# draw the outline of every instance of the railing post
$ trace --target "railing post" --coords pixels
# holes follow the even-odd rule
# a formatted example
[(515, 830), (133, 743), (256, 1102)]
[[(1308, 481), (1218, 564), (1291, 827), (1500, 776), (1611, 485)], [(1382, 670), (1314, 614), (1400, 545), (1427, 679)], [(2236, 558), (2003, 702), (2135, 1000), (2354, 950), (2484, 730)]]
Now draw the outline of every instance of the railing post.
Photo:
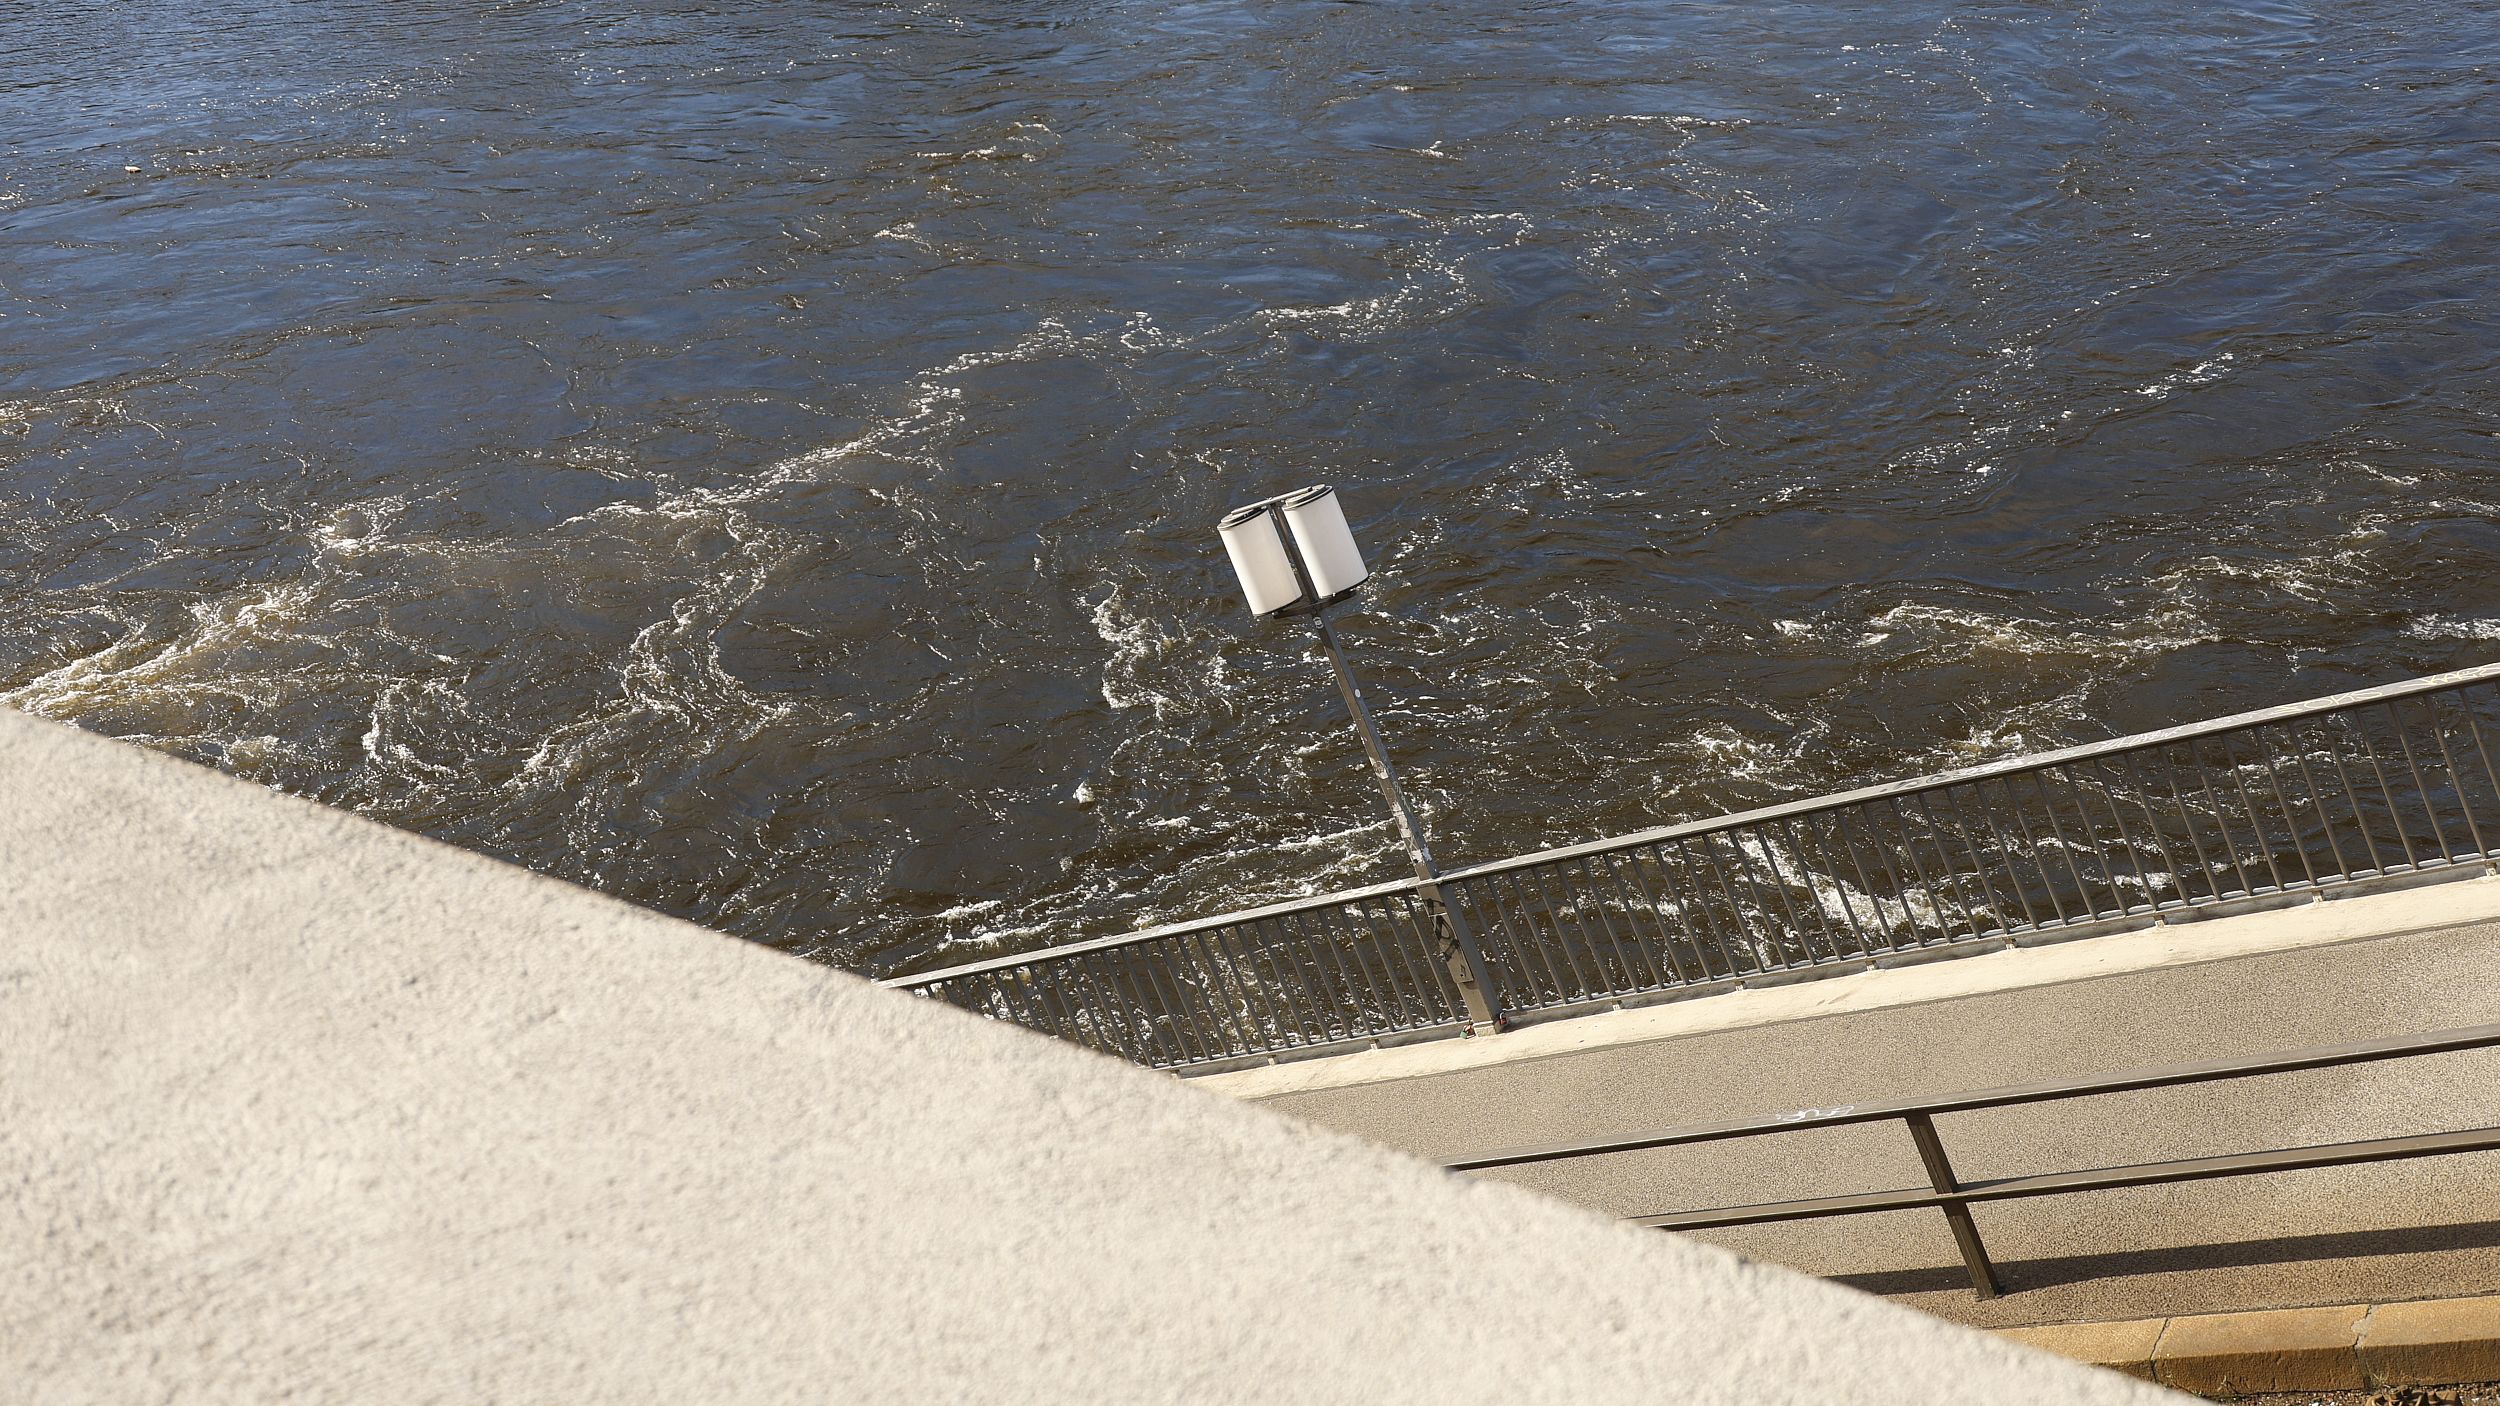
[(1470, 1036), (1498, 1032), (1503, 1024), (1493, 982), (1485, 957), (1463, 915), (1445, 898), (1436, 879), (1426, 878), (1419, 893), (1434, 923), (1438, 954), (1449, 970), (1468, 1019)]
[[(1942, 1208), (1968, 1271), (1976, 1297), (1983, 1299), (1995, 1298), (2001, 1291), (1967, 1203), (1950, 1203)], [(1930, 1116), (1922, 1112), (1903, 1115), (1932, 1185), (1938, 1193), (1952, 1193), (1960, 1189)]]
[(1376, 779), (1391, 810), (1420, 884), (1419, 895), (1432, 919), (1438, 955), (1448, 967), (1459, 993), (1471, 1035), (1491, 1033), (1502, 1028), (1501, 1012), (1484, 955), (1463, 915), (1443, 897), (1438, 873), (1420, 825), (1404, 795), (1393, 766), (1362, 699), (1350, 665), (1324, 615), (1314, 611), (1313, 622)]

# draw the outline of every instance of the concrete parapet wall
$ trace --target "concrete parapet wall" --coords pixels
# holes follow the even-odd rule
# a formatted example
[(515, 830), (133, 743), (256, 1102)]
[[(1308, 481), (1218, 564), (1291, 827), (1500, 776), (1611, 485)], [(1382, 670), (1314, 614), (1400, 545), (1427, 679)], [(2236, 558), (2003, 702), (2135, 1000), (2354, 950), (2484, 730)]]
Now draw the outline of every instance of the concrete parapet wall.
[(1300, 1125), (1158, 1076), (139, 750), (0, 710), (0, 1362), (9, 1400), (1117, 1401), (2074, 1402), (2153, 1400), (2152, 1389), (1687, 1241), (1637, 1233), (1514, 1187), (1463, 1181), (1353, 1138)]

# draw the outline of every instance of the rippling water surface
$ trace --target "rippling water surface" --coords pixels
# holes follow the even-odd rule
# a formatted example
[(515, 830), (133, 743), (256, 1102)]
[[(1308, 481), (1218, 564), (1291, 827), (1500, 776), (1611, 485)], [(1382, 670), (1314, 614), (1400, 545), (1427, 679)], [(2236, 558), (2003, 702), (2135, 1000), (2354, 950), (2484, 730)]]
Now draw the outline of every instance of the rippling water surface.
[(0, 11), (0, 698), (823, 959), (889, 972), (1397, 874), (1394, 838), (1302, 635), (1244, 618), (1210, 527), (1226, 506), (1310, 480), (1338, 483), (1380, 574), (1344, 630), (1450, 862), (2493, 658), (2500, 618), (2500, 23), (2476, 3), (1633, 3), (987, 0), (817, 6), (190, 2)]

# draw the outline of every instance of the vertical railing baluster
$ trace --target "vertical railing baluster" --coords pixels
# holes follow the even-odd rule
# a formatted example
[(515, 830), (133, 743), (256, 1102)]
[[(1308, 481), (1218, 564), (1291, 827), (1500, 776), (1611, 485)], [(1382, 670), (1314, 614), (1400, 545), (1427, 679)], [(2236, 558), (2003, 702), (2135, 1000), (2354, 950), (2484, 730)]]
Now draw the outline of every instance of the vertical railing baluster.
[(1621, 885), (1629, 874), (1629, 888), (1638, 894), (1650, 913), (1658, 935), (1652, 966), (1658, 973), (1660, 988), (1690, 983), (1678, 945), (1684, 936), (1679, 925), (1671, 921), (1638, 864), (1638, 854), (1636, 850), (1620, 854), (1610, 851), (1601, 857)]
[[(1733, 931), (1740, 946), (1722, 949), (1731, 962), (1732, 974), (1738, 975), (1760, 968), (1759, 953), (1754, 944), (1752, 926), (1722, 867), (1711, 850), (1706, 835), (1701, 838), (1701, 853), (1711, 879), (1701, 881), (1706, 885), (1714, 880), (1719, 895), (1725, 899), (1728, 929)], [(1690, 860), (1694, 848), (1689, 839), (1678, 839), (1678, 852)]]
[[(1396, 910), (1385, 896), (1352, 901), (1347, 906), (1349, 921), (1357, 921), (1370, 934), (1387, 980), (1398, 995), (1398, 1004), (1407, 1014), (1404, 1023), (1410, 1028), (1442, 1022), (1448, 1018), (1450, 1008), (1444, 1001), (1440, 980), (1431, 976), (1435, 970), (1446, 974), (1446, 966), (1435, 959), (1426, 944), (1419, 966), (1417, 933), (1399, 928)], [(1466, 903), (1453, 886), (1443, 885), (1444, 899), (1455, 907)], [(1470, 929), (1482, 935), (1487, 929), (1470, 915)]]
[[(2096, 761), (2091, 772), (2087, 772), (2079, 765), (2070, 768), (2076, 790), (2078, 815), (2084, 818), (2088, 834), (2097, 831), (2097, 824), (2091, 818), (2081, 798), (2097, 783), (2118, 834), (2117, 848), (2125, 855), (2129, 866), (2134, 870), (2148, 909), (2158, 909), (2158, 899), (2139, 850), (2125, 822), (2122, 808), (2111, 785), (2102, 774), (2104, 768)], [(2118, 872), (2116, 865), (2104, 856), (2103, 865), (2111, 880), (2111, 887), (2121, 916), (2132, 913), (2134, 905), (2117, 886)]]
[(1831, 960), (1840, 960), (1843, 956), (1844, 939), (1824, 899), (1823, 885), (1818, 882), (1818, 872), (1831, 881), (1836, 895), (1840, 887), (1836, 874), (1830, 874), (1828, 862), (1819, 866), (1808, 851), (1812, 839), (1809, 816), (1800, 816), (1775, 822), (1777, 833), (1787, 844), (1792, 856), (1792, 865), (1797, 871), (1796, 883), (1804, 892), (1803, 905), (1812, 912), (1823, 936), (1825, 950)]
[[(1583, 858), (1582, 862), (1591, 872), (1594, 886), (1596, 872), (1602, 869), (1621, 903), (1626, 930), (1630, 938), (1630, 946), (1627, 950), (1627, 970), (1640, 990), (1658, 990), (1673, 984), (1661, 967), (1655, 952), (1645, 943), (1637, 916), (1643, 908), (1615, 864), (1613, 851), (1607, 851)], [(1639, 962), (1634, 965), (1630, 954), (1637, 954)], [(1663, 940), (1656, 947), (1665, 947)]]
[(1061, 1039), (1068, 1039), (1068, 1021), (1063, 1007), (1057, 1000), (1052, 983), (1043, 980), (1036, 968), (1021, 967), (1013, 969), (1021, 979), (1019, 984), (1026, 1009), (1032, 1018), (1028, 1026)]
[(2231, 861), (2232, 868), (2240, 882), (2239, 896), (2253, 896), (2257, 889), (2243, 857), (2240, 844), (2230, 827), (2227, 808), (2223, 805), (2214, 788), (2203, 738), (2190, 741), (2190, 758), (2195, 768), (2197, 781), (2216, 825), (2219, 839)]
[(1582, 935), (1602, 983), (1597, 995), (1616, 996), (1637, 986), (1629, 956), (1617, 934), (1616, 924), (1604, 898), (1585, 871), (1585, 859), (1561, 861), (1546, 867), (1554, 884), (1569, 896), (1573, 923)]
[(1325, 1021), (1311, 1011), (1315, 983), (1311, 974), (1272, 924), (1272, 919), (1248, 919), (1243, 926), (1256, 935), (1274, 981), (1277, 1002), (1285, 1011), (1285, 1019), (1279, 1023), (1278, 1033), (1296, 1047), (1312, 1045), (1324, 1039)]
[(1552, 993), (1550, 997), (1538, 999), (1536, 1005), (1565, 1004), (1572, 999), (1572, 980), (1566, 976), (1557, 956), (1568, 957), (1567, 953), (1558, 954), (1559, 942), (1548, 937), (1552, 925), (1550, 914), (1541, 926), (1535, 919), (1536, 905), (1515, 869), (1498, 875), (1496, 881), (1507, 887), (1510, 906), (1525, 939), (1515, 950), (1524, 958), (1533, 957), (1536, 966), (1542, 968)]
[[(1939, 850), (1950, 858), (1949, 850), (1943, 843), (1948, 830), (1937, 817), (1933, 801), (1936, 795), (1942, 794), (1948, 811), (1953, 813), (1955, 820), (1950, 833), (1960, 840), (1971, 861), (1971, 875), (1976, 878), (1997, 932), (2003, 934), (2010, 931), (2012, 924), (2010, 913), (1998, 898), (1988, 872), (1992, 866), (1982, 857), (1968, 827), (1950, 793), (1946, 792), (1921, 792), (1917, 799), (1931, 829), (1938, 837)], [(1974, 920), (1973, 937), (1984, 935)]]
[(1824, 813), (1831, 834), (1838, 839), (1849, 861), (1850, 869), (1858, 876), (1859, 886), (1873, 912), (1874, 931), (1863, 944), (1863, 951), (1871, 958), (1878, 950), (1890, 950), (1890, 924), (1884, 911), (1882, 894), (1867, 872), (1863, 859), (1846, 823), (1850, 810), (1840, 809)]
[(2442, 764), (2446, 769), (2458, 807), (2467, 823), (2475, 855), (2487, 852), (2478, 823), (2467, 797), (2462, 774), (2456, 765), (2444, 728), (2440, 725), (2435, 697), (2426, 697), (2421, 700), (2434, 739), (2439, 747)]
[(1193, 1009), (1193, 987), (1174, 959), (1181, 947), (1170, 937), (1150, 948), (1124, 948), (1130, 955), (1130, 971), (1138, 971), (1163, 1006), (1176, 1063), (1196, 1063), (1214, 1058), (1205, 1039), (1205, 1028)]
[[(1948, 896), (1962, 912), (1964, 924), (1975, 937), (1981, 929), (1978, 911), (1971, 905), (1966, 879), (1957, 872), (1958, 867), (1923, 790), (1907, 797), (1924, 821), (1924, 830), (1938, 862), (1935, 895), (1939, 900)], [(1906, 843), (1916, 845), (1914, 830), (1918, 829), (1896, 799), (1891, 807), (1903, 823)], [(1948, 922), (1942, 932), (1946, 939), (1951, 940), (1952, 926)]]
[[(1996, 777), (2007, 804), (2007, 808), (2014, 816), (2035, 870), (2040, 876), (2042, 892), (2057, 922), (2062, 926), (2070, 921), (2058, 896), (2056, 882), (2050, 873), (2038, 839), (2031, 827), (2024, 807), (2012, 784), (2012, 774)], [(1984, 801), (1985, 793), (1983, 789), (1980, 794)]]
[(2429, 789), (2423, 780), (2403, 722), (2393, 699), (2383, 705), (2392, 725), (2409, 774), (2414, 784), (2416, 798), (2432, 828), (2432, 837), (2438, 844), (2442, 861), (2454, 862), (2445, 831), (2433, 806)]
[(1893, 900), (1901, 911), (1901, 925), (1907, 937), (1906, 944), (1891, 939), (1891, 924), (1886, 924), (1886, 950), (1897, 951), (1904, 945), (1915, 947), (1921, 945), (1916, 911), (1909, 900), (1909, 888), (1901, 873), (1897, 851), (1885, 842), (1883, 834), (1871, 818), (1870, 807), (1854, 807), (1837, 815), (1855, 820), (1891, 889)]
[[(1801, 849), (1809, 844), (1814, 853), (1816, 867), (1829, 881), (1832, 891), (1832, 902), (1839, 912), (1840, 926), (1830, 925), (1834, 952), (1844, 956), (1865, 956), (1873, 950), (1872, 941), (1864, 925), (1860, 922), (1851, 899), (1852, 888), (1839, 863), (1834, 859), (1827, 836), (1828, 814), (1817, 812), (1797, 817)], [(1849, 953), (1841, 951), (1844, 945), (1855, 949)], [(1847, 927), (1845, 938), (1839, 927)]]
[[(1564, 930), (1562, 906), (1549, 886), (1533, 866), (1509, 871), (1514, 891), (1531, 896), (1523, 906), (1523, 912), (1531, 908), (1542, 911), (1545, 940), (1540, 944), (1557, 979), (1558, 1001), (1566, 1004), (1585, 999), (1592, 993), (1593, 981)], [(1550, 959), (1559, 955), (1559, 964)]]
[(1359, 997), (1360, 987), (1349, 953), (1338, 939), (1338, 934), (1321, 919), (1318, 910), (1306, 909), (1286, 916), (1294, 926), (1328, 984), (1328, 1004), (1338, 1017), (1342, 1039), (1359, 1039), (1368, 1032)]
[(1055, 965), (1053, 989), (1062, 1008), (1068, 1013), (1069, 1038), (1075, 1043), (1107, 1053), (1113, 1053), (1100, 1030), (1101, 1021), (1094, 1011), (1088, 986), (1081, 980), (1081, 956), (1067, 959)]
[(1541, 964), (1542, 944), (1534, 941), (1533, 930), (1510, 897), (1504, 894), (1501, 874), (1468, 881), (1479, 885), (1484, 904), (1491, 906), (1505, 938), (1509, 958), (1502, 972), (1516, 983), (1517, 990), (1506, 997), (1504, 1004), (1524, 1009), (1539, 1008), (1549, 1003), (1538, 984), (1537, 966)]
[(2249, 736), (2285, 820), (2292, 849), (2301, 866), (2307, 884), (2314, 888), (2318, 883), (2315, 869), (2309, 858), (2308, 848), (2300, 832), (2297, 815), (2284, 789), (2272, 749), (2268, 745), (2262, 726), (2248, 729)]
[[(2179, 784), (2178, 767), (2167, 748), (2155, 750), (2154, 756), (2160, 764), (2165, 784), (2171, 795), (2182, 825), (2196, 856), (2199, 873), (2205, 880), (2209, 899), (2219, 899), (2222, 894), (2223, 879), (2212, 863), (2199, 832), (2196, 816)], [(2191, 898), (2182, 884), (2182, 898)]]
[[(1721, 865), (1740, 912), (1748, 918), (1748, 942), (1762, 970), (1781, 969), (1789, 964), (1780, 922), (1762, 881), (1749, 862), (1745, 850), (1732, 833), (1716, 829), (1699, 835), (1699, 843), (1717, 864)], [(1731, 861), (1720, 858), (1723, 847), (1733, 857)]]
[(2352, 782), (2341, 747), (2336, 740), (2337, 733), (2334, 724), (2349, 721), (2338, 714), (2321, 719), (2321, 733), (2327, 739), (2326, 747), (2346, 803), (2352, 814), (2356, 829), (2369, 856), (2371, 872), (2384, 875), (2386, 869), (2362, 805), (2360, 794)]
[[(1785, 934), (1796, 939), (1799, 949), (1803, 949), (1803, 933), (1786, 888), (1778, 879), (1775, 867), (1767, 863), (1768, 845), (1757, 836), (1753, 837), (1756, 845), (1763, 847), (1763, 856), (1757, 856), (1744, 844), (1744, 831), (1730, 830), (1721, 832), (1740, 872), (1756, 896), (1756, 905), (1763, 915), (1765, 928), (1770, 934), (1771, 948), (1779, 957), (1778, 966), (1785, 968), (1797, 964), (1790, 956), (1789, 944), (1782, 941), (1781, 913), (1787, 916)], [(1761, 868), (1772, 868), (1772, 878), (1767, 884), (1760, 873)], [(1762, 896), (1767, 889), (1774, 901), (1765, 901)]]
[(1378, 926), (1371, 921), (1362, 900), (1352, 900), (1329, 907), (1327, 920), (1345, 934), (1345, 940), (1363, 964), (1373, 987), (1384, 1031), (1410, 1029), (1428, 1023), (1420, 993), (1413, 991), (1397, 960), (1393, 943), (1384, 940)]
[(2375, 745), (2360, 718), (2356, 714), (2354, 723), (2380, 789), (2383, 803), (2387, 809), (2389, 822), (2395, 833), (2409, 869), (2418, 870), (2421, 866)]
[(1228, 1057), (1253, 1053), (1260, 1045), (1252, 1025), (1252, 1002), (1241, 993), (1239, 974), (1223, 945), (1222, 934), (1230, 929), (1205, 929), (1187, 934), (1183, 937), (1208, 975), (1211, 1004), (1214, 1009), (1216, 1032)]
[[(1981, 785), (1975, 782), (1970, 787), (1972, 800), (1992, 842), (2007, 887), (2020, 911), (2024, 930), (2035, 930), (2040, 926), (2032, 902), (2014, 862), (2015, 850), (2008, 835), (1994, 814), (1986, 808), (1986, 795)], [(1961, 826), (1967, 831), (1969, 820), (1961, 802), (1948, 791), (1947, 798)], [(2009, 931), (2012, 923), (2011, 912), (2005, 915)]]
[(1142, 1064), (1151, 1062), (1110, 971), (1103, 951), (1085, 953), (1076, 963), (1088, 994), (1089, 1007), (1096, 1014), (1096, 1032), (1106, 1051)]
[(1682, 913), (1688, 915), (1684, 926), (1693, 938), (1695, 959), (1702, 969), (1705, 979), (1715, 979), (1718, 974), (1712, 970), (1710, 959), (1714, 948), (1728, 975), (1734, 975), (1735, 967), (1703, 890), (1690, 876), (1689, 863), (1684, 868), (1685, 878), (1679, 890), (1677, 871), (1669, 865), (1667, 843), (1661, 841), (1642, 850), (1658, 873), (1661, 886)]
[(1083, 1044), (1082, 1023), (1066, 989), (1064, 975), (1067, 963), (1055, 962), (1046, 967), (1037, 966), (1026, 968), (1031, 983), (1032, 995), (1038, 1006), (1048, 1012), (1054, 1025), (1052, 1034), (1071, 1043)]
[(2288, 892), (2288, 887), (2275, 860), (2271, 839), (2264, 829), (2242, 773), (2243, 769), (2234, 758), (2229, 745), (2229, 734), (2220, 734), (2214, 739), (2225, 761), (2232, 786), (2239, 796), (2241, 808), (2277, 892)]
[(1320, 974), (1324, 1004), (1335, 1020), (1328, 1034), (1335, 1040), (1358, 1040), (1368, 1033), (1359, 999), (1360, 984), (1350, 964), (1350, 956), (1314, 909), (1304, 909), (1280, 916), (1280, 921), (1292, 924), (1299, 946)]
[(1308, 954), (1321, 975), (1325, 1003), (1337, 1021), (1330, 1033), (1333, 1039), (1356, 1040), (1367, 1034), (1357, 994), (1361, 988), (1350, 962), (1350, 954), (1339, 944), (1335, 932), (1322, 923), (1316, 910), (1304, 909), (1284, 916), (1297, 931), (1302, 950)]
[(2492, 785), (2491, 794), (2496, 802), (2500, 802), (2500, 772), (2496, 774), (2474, 711), (2473, 701), (2468, 688), (2461, 687), (2454, 693), (2459, 709), (2465, 718), (2486, 778)]
[(1554, 866), (1556, 881), (1570, 887), (1577, 874), (1577, 893), (1574, 904), (1574, 922), (1594, 941), (1586, 916), (1591, 909), (1595, 911), (1598, 930), (1603, 932), (1615, 979), (1608, 982), (1608, 994), (1619, 994), (1639, 988), (1640, 982), (1628, 950), (1616, 931), (1616, 926), (1586, 858)]
[(1159, 1023), (1153, 1007), (1163, 1003), (1151, 977), (1141, 972), (1135, 947), (1120, 947), (1099, 954), (1113, 975), (1112, 989), (1149, 1064), (1161, 1068), (1173, 1063), (1176, 1048), (1169, 1038), (1168, 1016)]
[[(2187, 891), (2184, 879), (2162, 833), (2161, 817), (2154, 809), (2134, 751), (2118, 754), (2139, 808), (2142, 812), (2155, 849), (2171, 886), (2178, 890), (2180, 906), (2187, 906)], [(2148, 888), (2148, 898), (2158, 913), (2161, 905), (2160, 898)]]
[[(1929, 878), (1914, 839), (1910, 834), (1908, 820), (1896, 797), (1886, 796), (1883, 801), (1893, 817), (1895, 832), (1899, 837), (1896, 847), (1909, 864), (1928, 909), (1935, 914), (1937, 942), (1951, 941), (1952, 923), (1945, 909), (1941, 893)], [(1922, 937), (1915, 945), (1928, 945)], [(1915, 932), (1915, 914), (1912, 927)]]
[[(2088, 920), (2101, 917), (2099, 902), (2093, 896), (2076, 857), (2076, 847), (2067, 840), (2057, 814), (2056, 796), (2049, 784), (2050, 768), (2036, 768), (2028, 774), (2041, 801), (2043, 812), (2058, 848), (2076, 882), (2078, 898)], [(2121, 904), (2121, 913), (2125, 902), (2113, 884), (2104, 884), (2110, 889), (2113, 899)]]
[(2292, 743), (2292, 757), (2303, 784), (2307, 788), (2312, 807), (2318, 817), (2336, 866), (2336, 878), (2349, 878), (2352, 870), (2343, 852), (2331, 818), (2323, 803), (2323, 794), (2307, 761), (2306, 749), (2300, 746), (2299, 735), (2287, 728), (2282, 731)]

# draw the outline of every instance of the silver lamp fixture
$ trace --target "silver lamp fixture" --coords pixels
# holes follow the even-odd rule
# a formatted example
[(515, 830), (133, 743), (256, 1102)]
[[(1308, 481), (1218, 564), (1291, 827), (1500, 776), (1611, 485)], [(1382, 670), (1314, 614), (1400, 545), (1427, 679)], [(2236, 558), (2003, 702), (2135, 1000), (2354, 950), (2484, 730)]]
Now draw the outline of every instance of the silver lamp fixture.
[(1480, 948), (1460, 913), (1445, 901), (1425, 836), (1369, 714), (1343, 651), (1324, 613), (1351, 596), (1370, 576), (1333, 487), (1321, 484), (1237, 508), (1219, 520), (1218, 531), (1252, 613), (1262, 618), (1309, 615), (1383, 794), (1391, 810), (1420, 883), (1419, 894), (1435, 925), (1440, 948), (1463, 997), (1472, 1032), (1494, 1029), (1489, 976)]

